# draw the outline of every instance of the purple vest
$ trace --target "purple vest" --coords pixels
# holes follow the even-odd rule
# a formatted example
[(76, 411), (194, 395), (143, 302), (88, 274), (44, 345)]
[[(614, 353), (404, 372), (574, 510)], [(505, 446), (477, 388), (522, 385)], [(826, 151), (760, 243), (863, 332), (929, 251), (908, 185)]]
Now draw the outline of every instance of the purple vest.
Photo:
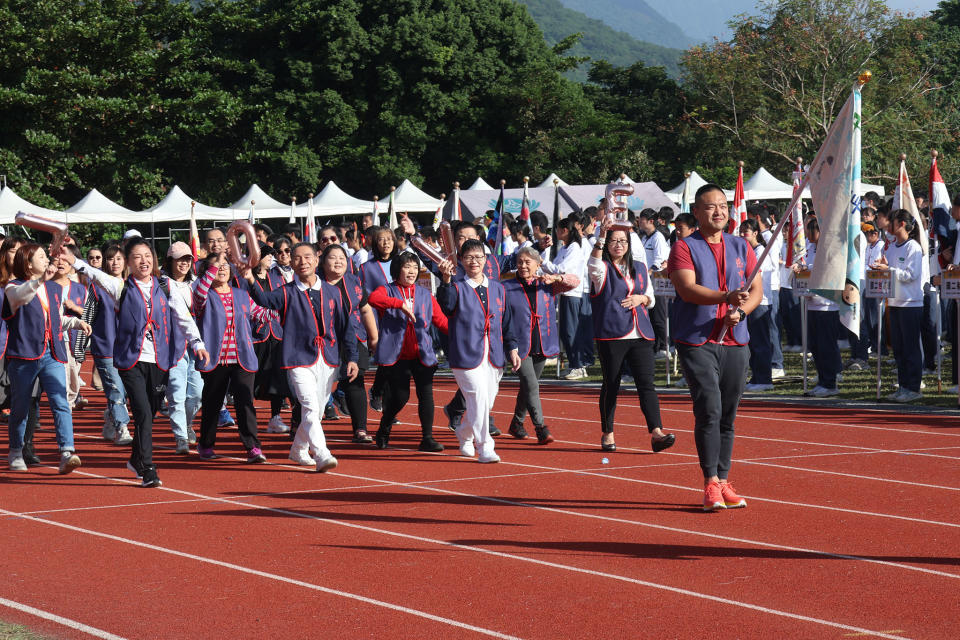
[[(148, 321), (151, 326), (157, 367), (166, 372), (179, 362), (184, 353), (186, 340), (175, 320), (174, 314), (156, 276), (152, 278), (151, 292), (152, 308), (148, 319), (146, 301), (134, 277), (128, 277), (116, 316), (116, 336), (113, 349), (114, 365), (118, 370), (128, 370), (135, 366), (142, 352)], [(110, 304), (106, 299), (103, 303)]]
[(472, 369), (481, 365), (485, 335), (489, 337), (489, 360), (494, 367), (503, 367), (505, 362), (503, 345), (502, 320), (506, 305), (504, 288), (498, 281), (488, 279), (489, 288), (487, 288), (488, 310), (483, 309), (478, 293), (464, 281), (451, 282), (457, 292), (457, 306), (453, 314), (449, 318), (449, 361), (451, 368)]
[[(624, 277), (620, 277), (618, 269), (610, 261), (604, 261), (608, 272), (599, 291), (591, 291), (591, 302), (595, 340), (610, 340), (622, 338), (635, 328), (643, 339), (652, 340), (654, 335), (647, 308), (643, 306), (627, 310), (621, 306), (621, 302), (628, 294), (628, 288)], [(634, 260), (633, 265), (635, 272), (633, 293), (643, 295), (647, 287), (647, 271), (644, 264)]]
[(532, 343), (533, 320), (536, 315), (543, 356), (551, 357), (559, 353), (558, 328), (556, 314), (556, 300), (549, 285), (538, 283), (536, 289), (536, 309), (531, 309), (527, 295), (521, 282), (515, 278), (502, 283), (505, 291), (506, 303), (510, 309), (512, 326), (508, 328), (517, 341), (518, 355), (522, 359), (529, 355)]
[[(283, 326), (284, 338), (281, 342), (281, 363), (283, 368), (305, 367), (314, 366), (322, 356), (325, 365), (336, 367), (340, 364), (339, 347), (336, 335), (337, 314), (343, 314), (339, 290), (323, 281), (321, 292), (315, 292), (312, 297), (307, 291), (300, 291), (295, 280), (282, 286), (280, 292), (284, 298), (280, 311)], [(322, 303), (319, 310), (323, 323), (323, 335), (320, 336), (314, 304), (314, 299)], [(254, 296), (258, 303), (269, 308), (275, 308), (262, 303)]]
[[(357, 325), (357, 338), (359, 342), (367, 342), (367, 337), (366, 330), (362, 322), (360, 310), (360, 303), (364, 294), (364, 289), (358, 277), (350, 273), (345, 273), (343, 277), (343, 282), (346, 293), (346, 299), (342, 299), (343, 305), (354, 318)], [(337, 285), (333, 285), (339, 290), (341, 288)]]
[[(205, 368), (201, 362), (197, 362), (197, 370), (204, 372), (211, 371), (219, 365), (218, 361), (226, 328), (226, 311), (219, 294), (211, 288), (207, 296), (207, 300), (200, 318), (200, 334), (211, 357), (209, 365)], [(253, 349), (253, 342), (250, 320), (251, 302), (247, 292), (232, 287), (234, 328), (239, 366), (247, 372), (255, 372), (258, 368), (258, 362)]]
[[(282, 340), (283, 334), (282, 325), (278, 317), (277, 319), (257, 324), (253, 331), (253, 342), (258, 343), (263, 342), (271, 336), (278, 340)], [(266, 287), (264, 285), (264, 281), (255, 278), (254, 285), (265, 291), (273, 290), (277, 289), (283, 285), (283, 279), (279, 272), (272, 269), (267, 272)]]
[[(698, 305), (687, 302), (678, 295), (671, 306), (671, 326), (675, 341), (698, 346), (706, 343), (718, 322), (717, 315), (719, 305)], [(688, 246), (695, 269), (697, 284), (716, 291), (720, 290), (717, 264), (711, 248), (698, 231), (679, 242), (684, 242)], [(730, 291), (743, 287), (746, 283), (747, 252), (752, 250), (744, 239), (723, 233), (726, 290)], [(733, 328), (732, 335), (734, 341), (741, 345), (748, 344), (749, 334), (746, 322), (740, 322)]]
[[(379, 314), (380, 337), (377, 349), (377, 358), (379, 363), (387, 366), (395, 364), (399, 359), (408, 322), (408, 318), (399, 309), (383, 309)], [(432, 366), (438, 363), (433, 347), (431, 332), (433, 317), (433, 295), (421, 286), (414, 286), (414, 313), (417, 319), (413, 326), (419, 352), (419, 361), (426, 366)], [(387, 295), (394, 298), (403, 299), (399, 288), (394, 282), (386, 286)]]
[[(8, 339), (8, 331), (6, 322), (0, 317), (0, 359), (3, 358), (6, 350)], [(0, 286), (0, 309), (2, 309), (5, 298), (4, 293), (4, 288)]]
[(115, 312), (113, 298), (98, 284), (94, 282), (92, 292), (98, 301), (98, 307), (92, 323), (92, 330), (90, 346), (91, 354), (97, 358), (113, 358), (117, 316)]
[(361, 265), (360, 274), (360, 278), (364, 289), (368, 295), (379, 287), (387, 285), (391, 280), (389, 273), (384, 270), (384, 263), (374, 259), (372, 259)]
[[(86, 302), (87, 289), (80, 283), (71, 281), (69, 291), (67, 294), (67, 298), (82, 308)], [(69, 343), (71, 347), (75, 343), (79, 329), (74, 329), (69, 331)]]
[[(38, 294), (27, 304), (20, 307), (11, 314), (8, 301), (4, 298), (2, 315), (7, 324), (8, 329), (6, 357), (24, 360), (36, 360), (42, 357), (50, 345), (49, 339), (45, 340), (45, 324), (43, 307)], [(49, 310), (50, 329), (52, 340), (52, 357), (63, 364), (67, 361), (59, 310), (62, 292), (60, 285), (47, 280), (45, 287)], [(13, 280), (10, 284), (20, 285), (25, 282), (21, 280)]]

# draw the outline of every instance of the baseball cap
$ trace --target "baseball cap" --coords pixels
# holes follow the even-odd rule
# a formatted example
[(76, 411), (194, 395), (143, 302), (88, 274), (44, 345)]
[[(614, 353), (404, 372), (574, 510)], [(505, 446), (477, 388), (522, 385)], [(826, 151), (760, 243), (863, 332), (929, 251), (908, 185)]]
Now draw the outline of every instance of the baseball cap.
[(140, 232), (135, 229), (128, 229), (123, 235), (123, 241), (134, 237), (142, 237)]
[(188, 245), (181, 241), (172, 243), (166, 253), (167, 257), (177, 260), (186, 256), (192, 255), (192, 251)]

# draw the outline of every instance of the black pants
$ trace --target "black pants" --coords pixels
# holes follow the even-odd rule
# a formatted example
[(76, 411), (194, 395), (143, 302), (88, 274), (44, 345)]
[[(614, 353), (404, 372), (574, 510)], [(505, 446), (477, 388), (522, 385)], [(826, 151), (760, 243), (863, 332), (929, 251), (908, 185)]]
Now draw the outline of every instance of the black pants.
[(838, 344), (841, 326), (838, 311), (820, 311), (808, 310), (808, 343), (818, 375), (817, 385), (823, 388), (830, 389), (837, 389), (837, 376), (842, 370), (842, 363), (840, 351)]
[[(132, 435), (133, 439), (130, 463), (140, 473), (153, 468), (152, 449), (152, 433), (154, 417), (164, 402), (168, 373), (160, 369), (155, 363), (137, 362), (131, 369), (118, 371), (130, 404), (134, 428)], [(222, 397), (215, 410), (219, 412)]]
[(348, 362), (342, 353), (338, 386), (339, 390), (343, 392), (350, 415), (353, 433), (367, 429), (367, 400), (364, 375), (369, 366), (369, 352), (367, 346), (362, 342), (358, 346), (358, 375), (351, 381), (347, 377), (346, 369)]
[(654, 345), (655, 351), (659, 352), (667, 349), (667, 305), (664, 299), (659, 299), (649, 313), (650, 321), (654, 331), (655, 340)]
[(618, 393), (621, 381), (621, 367), (625, 361), (632, 372), (642, 411), (646, 420), (649, 432), (662, 427), (658, 397), (654, 385), (654, 341), (638, 339), (598, 340), (596, 342), (603, 378), (599, 401), (601, 424), (603, 433), (612, 433), (614, 429), (614, 419)]
[(693, 411), (695, 419), (694, 434), (700, 464), (705, 479), (715, 476), (722, 480), (727, 478), (730, 470), (734, 440), (734, 422), (745, 384), (749, 350), (747, 346), (724, 346), (714, 343), (695, 346), (677, 343), (679, 358), (693, 403)]
[(201, 373), (204, 383), (202, 395), (201, 432), (198, 446), (207, 449), (215, 446), (219, 412), (229, 387), (233, 395), (237, 424), (241, 441), (247, 450), (261, 446), (257, 436), (257, 426), (256, 415), (253, 403), (253, 387), (256, 373), (246, 371), (238, 365), (219, 365), (210, 372)]
[(418, 401), (418, 412), (423, 438), (432, 437), (434, 412), (435, 407), (432, 387), (436, 366), (426, 366), (417, 359), (406, 359), (389, 366), (380, 366), (384, 373), (384, 408), (379, 429), (388, 434), (394, 419), (410, 399), (410, 380), (413, 379)]
[(381, 365), (378, 365), (370, 391), (370, 395), (373, 397), (383, 397), (384, 393), (384, 388), (386, 377), (385, 367)]

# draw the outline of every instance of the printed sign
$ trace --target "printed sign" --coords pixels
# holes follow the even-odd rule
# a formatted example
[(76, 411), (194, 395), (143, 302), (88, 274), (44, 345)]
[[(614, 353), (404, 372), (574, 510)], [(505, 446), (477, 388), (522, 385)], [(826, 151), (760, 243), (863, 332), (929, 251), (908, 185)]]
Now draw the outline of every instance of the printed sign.
[(960, 270), (942, 271), (942, 295), (944, 299), (960, 299)]
[(675, 287), (665, 271), (654, 271), (650, 273), (655, 298), (676, 298), (676, 293)]
[(794, 274), (793, 290), (795, 297), (811, 297), (810, 286), (811, 271), (807, 269), (803, 269)]
[(430, 272), (425, 269), (421, 269), (416, 284), (434, 293), (436, 293), (435, 277)]
[(866, 270), (866, 288), (864, 292), (864, 297), (869, 298), (887, 298), (893, 296), (892, 272), (888, 270)]

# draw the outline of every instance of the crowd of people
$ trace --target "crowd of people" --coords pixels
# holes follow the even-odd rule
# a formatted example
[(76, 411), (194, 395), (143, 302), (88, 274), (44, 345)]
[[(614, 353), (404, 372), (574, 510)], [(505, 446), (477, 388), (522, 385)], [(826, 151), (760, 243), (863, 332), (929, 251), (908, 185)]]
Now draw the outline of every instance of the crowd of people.
[[(434, 375), (444, 359), (459, 389), (443, 411), (457, 437), (460, 455), (485, 463), (499, 463), (493, 407), (504, 371), (513, 370), (520, 381), (508, 436), (528, 440), (527, 418), (540, 446), (554, 442), (540, 399), (540, 380), (547, 362), (564, 352), (568, 367), (561, 377), (578, 381), (598, 359), (602, 378), (598, 401), (601, 450), (615, 451), (615, 410), (622, 381), (633, 382), (654, 453), (672, 447), (677, 436), (664, 430), (654, 380), (654, 363), (675, 351), (693, 402), (695, 442), (704, 479), (704, 510), (746, 506), (729, 481), (736, 411), (744, 390), (766, 391), (783, 372), (783, 352), (801, 350), (799, 307), (791, 288), (795, 275), (815, 262), (819, 228), (813, 211), (806, 215), (807, 253), (789, 265), (784, 240), (771, 234), (779, 216), (776, 208), (756, 203), (735, 234), (729, 234), (729, 212), (723, 190), (708, 184), (697, 192), (692, 212), (674, 216), (672, 209), (629, 212), (630, 229), (616, 223), (601, 204), (565, 216), (553, 230), (542, 211), (492, 227), (490, 217), (452, 225), (456, 254), (444, 255), (436, 228), (418, 227), (404, 214), (395, 229), (372, 220), (322, 227), (315, 243), (303, 242), (297, 224), (276, 233), (265, 224), (255, 225), (261, 260), (253, 267), (231, 259), (223, 229), (209, 228), (197, 256), (183, 241), (171, 244), (161, 265), (152, 245), (134, 231), (83, 253), (70, 239), (53, 254), (25, 237), (9, 234), (0, 245), (2, 400), (8, 405), (9, 469), (18, 472), (39, 461), (33, 444), (42, 394), (50, 405), (63, 474), (81, 466), (73, 436), (72, 411), (87, 406), (83, 385), (105, 393), (102, 438), (131, 449), (127, 466), (147, 488), (162, 484), (153, 457), (153, 428), (159, 414), (167, 416), (179, 454), (215, 459), (218, 428), (235, 424), (249, 463), (266, 462), (260, 439), (263, 432), (293, 436), (289, 460), (325, 472), (338, 466), (321, 424), (342, 414), (350, 419), (354, 442), (384, 449), (414, 385), (423, 453), (444, 450), (434, 435)], [(960, 198), (949, 212), (933, 211), (931, 226), (943, 251), (923, 256), (913, 218), (869, 195), (864, 200), (862, 245), (869, 268), (891, 271), (896, 284), (888, 305), (890, 342), (897, 365), (898, 389), (890, 399), (907, 403), (920, 397), (923, 372), (936, 360), (929, 334), (932, 317), (941, 311), (932, 295), (941, 271), (957, 267)], [(836, 396), (843, 366), (838, 342), (848, 338), (852, 356), (846, 367), (862, 368), (887, 346), (876, 341), (877, 304), (866, 299), (860, 336), (842, 334), (836, 304), (814, 295), (807, 302), (810, 346), (818, 377), (812, 396)], [(672, 300), (654, 295), (653, 278), (667, 276), (676, 293)], [(769, 244), (771, 254), (752, 283), (745, 279)], [(94, 364), (88, 386), (79, 373), (88, 355)], [(375, 432), (368, 433), (369, 411), (381, 414)], [(255, 406), (256, 399), (269, 405), (269, 416)], [(497, 243), (490, 228), (504, 230)]]

